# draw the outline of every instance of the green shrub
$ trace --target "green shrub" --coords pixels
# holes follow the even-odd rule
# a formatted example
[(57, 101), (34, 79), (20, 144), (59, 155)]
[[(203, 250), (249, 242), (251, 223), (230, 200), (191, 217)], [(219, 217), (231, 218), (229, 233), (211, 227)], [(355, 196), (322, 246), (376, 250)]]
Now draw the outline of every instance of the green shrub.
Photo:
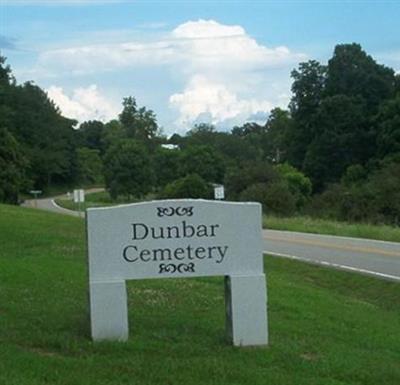
[(347, 168), (345, 174), (342, 176), (341, 181), (343, 185), (347, 186), (358, 185), (362, 183), (366, 180), (367, 173), (364, 167), (358, 164), (354, 165), (352, 165)]
[(400, 224), (400, 163), (391, 162), (393, 163), (385, 164), (383, 168), (373, 173), (370, 178), (368, 183), (372, 198), (373, 198), (372, 202), (375, 208), (377, 221), (391, 224), (399, 226)]
[(159, 197), (167, 199), (181, 199), (188, 198), (199, 199), (197, 198), (212, 199), (212, 187), (202, 178), (196, 174), (190, 174), (182, 178), (176, 180), (171, 183), (167, 184), (163, 191), (161, 193)]
[(294, 197), (295, 201), (296, 209), (301, 210), (306, 204), (310, 200), (312, 189), (312, 185), (311, 180), (302, 173), (292, 166), (286, 163), (276, 166), (276, 168), (286, 181), (288, 185), (290, 191)]
[(288, 184), (284, 181), (280, 181), (268, 184), (262, 183), (252, 184), (240, 194), (240, 201), (255, 201), (261, 203), (263, 206), (264, 213), (272, 213), (278, 215), (288, 216), (294, 214), (296, 210), (296, 200), (294, 195), (290, 191)]
[(267, 185), (278, 181), (282, 179), (282, 177), (275, 168), (271, 166), (268, 162), (249, 162), (238, 168), (231, 168), (227, 173), (225, 177), (225, 185), (227, 198), (231, 200), (242, 200), (241, 194), (251, 186), (260, 184)]
[(319, 194), (313, 196), (310, 202), (307, 206), (306, 211), (307, 214), (314, 217), (318, 217), (326, 219), (338, 219), (339, 215), (340, 207), (340, 202), (339, 198), (344, 194), (344, 189), (341, 185), (337, 184), (333, 184), (328, 187), (323, 193)]
[(354, 222), (384, 223), (394, 225), (400, 225), (400, 163), (395, 162), (391, 162), (374, 171), (367, 179), (364, 170), (358, 166), (351, 166), (342, 179), (342, 183), (329, 186), (322, 194), (314, 197), (307, 210), (308, 214), (328, 219), (344, 220)]

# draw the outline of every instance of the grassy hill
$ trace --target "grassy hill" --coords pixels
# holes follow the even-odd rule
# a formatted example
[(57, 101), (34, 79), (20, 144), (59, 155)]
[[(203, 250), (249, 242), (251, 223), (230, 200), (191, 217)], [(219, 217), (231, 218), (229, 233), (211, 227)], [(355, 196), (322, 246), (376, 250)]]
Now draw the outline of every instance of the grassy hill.
[(133, 281), (128, 284), (130, 335), (128, 343), (92, 343), (89, 337), (84, 223), (81, 219), (15, 207), (0, 205), (0, 384), (10, 385), (79, 384), (186, 384), (267, 384), (342, 385), (346, 384), (373, 385), (398, 385), (400, 381), (400, 284), (270, 257), (265, 258), (269, 295), (270, 346), (265, 348), (233, 348), (224, 339), (224, 303), (222, 278)]

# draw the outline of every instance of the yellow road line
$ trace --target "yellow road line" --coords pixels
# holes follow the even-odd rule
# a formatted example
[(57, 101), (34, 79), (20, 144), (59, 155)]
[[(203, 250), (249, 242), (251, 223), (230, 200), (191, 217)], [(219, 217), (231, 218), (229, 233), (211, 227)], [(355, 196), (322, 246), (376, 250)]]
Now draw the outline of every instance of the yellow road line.
[(310, 245), (316, 247), (323, 247), (340, 250), (359, 252), (373, 254), (378, 254), (391, 256), (400, 257), (400, 253), (380, 249), (372, 248), (366, 248), (351, 246), (338, 245), (327, 243), (319, 242), (308, 240), (304, 240), (276, 237), (264, 236), (263, 239), (275, 241), (281, 241), (289, 243)]

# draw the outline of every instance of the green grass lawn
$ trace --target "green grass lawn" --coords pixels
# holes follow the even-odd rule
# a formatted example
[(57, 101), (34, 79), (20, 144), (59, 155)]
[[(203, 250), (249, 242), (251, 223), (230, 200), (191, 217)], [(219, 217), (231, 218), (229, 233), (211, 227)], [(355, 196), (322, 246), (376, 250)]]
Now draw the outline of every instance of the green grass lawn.
[(400, 284), (266, 256), (265, 264), (268, 280), (270, 346), (262, 348), (236, 348), (229, 345), (224, 336), (223, 278), (182, 279), (133, 281), (128, 283), (130, 339), (127, 343), (92, 343), (89, 337), (84, 221), (76, 218), (0, 204), (0, 385), (88, 384), (238, 384), (368, 385), (399, 385), (400, 378)]

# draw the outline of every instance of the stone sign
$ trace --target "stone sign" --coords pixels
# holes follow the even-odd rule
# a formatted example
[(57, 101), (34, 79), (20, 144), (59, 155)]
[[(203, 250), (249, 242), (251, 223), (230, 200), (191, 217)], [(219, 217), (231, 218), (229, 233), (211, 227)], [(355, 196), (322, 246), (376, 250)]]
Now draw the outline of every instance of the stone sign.
[(126, 340), (128, 336), (127, 303), (125, 281), (131, 279), (166, 278), (212, 276), (225, 276), (225, 292), (227, 319), (227, 331), (235, 345), (267, 345), (266, 283), (263, 268), (261, 229), (261, 206), (257, 203), (239, 203), (198, 200), (169, 200), (126, 205), (107, 208), (92, 208), (87, 210), (87, 224), (90, 300), (91, 326), (93, 340), (111, 339)]

